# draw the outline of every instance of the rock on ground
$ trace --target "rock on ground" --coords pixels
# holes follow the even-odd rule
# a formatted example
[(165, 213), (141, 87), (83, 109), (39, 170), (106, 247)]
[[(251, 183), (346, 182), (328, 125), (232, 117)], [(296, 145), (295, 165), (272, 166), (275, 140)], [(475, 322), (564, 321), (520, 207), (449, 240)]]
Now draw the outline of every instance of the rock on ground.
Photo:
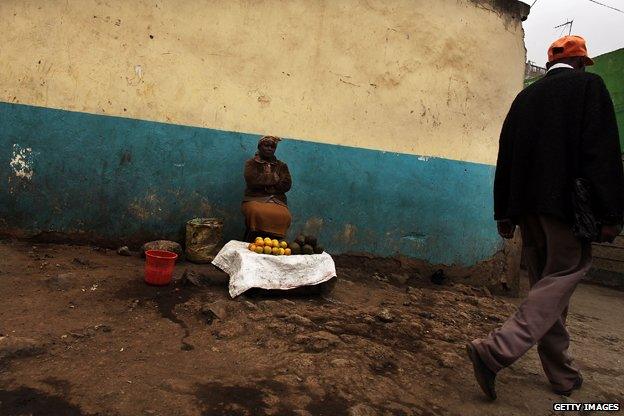
[(387, 308), (383, 308), (378, 312), (377, 317), (380, 321), (387, 323), (393, 322), (394, 318), (392, 314)]
[(119, 247), (117, 251), (118, 254), (124, 256), (131, 256), (132, 254), (128, 246), (121, 246), (123, 247)]
[(204, 304), (200, 311), (207, 323), (211, 323), (213, 319), (225, 320), (227, 316), (228, 312), (228, 308), (230, 301), (226, 300), (218, 300), (213, 302)]
[(377, 416), (378, 413), (372, 408), (364, 404), (358, 404), (348, 409), (348, 415), (351, 416)]

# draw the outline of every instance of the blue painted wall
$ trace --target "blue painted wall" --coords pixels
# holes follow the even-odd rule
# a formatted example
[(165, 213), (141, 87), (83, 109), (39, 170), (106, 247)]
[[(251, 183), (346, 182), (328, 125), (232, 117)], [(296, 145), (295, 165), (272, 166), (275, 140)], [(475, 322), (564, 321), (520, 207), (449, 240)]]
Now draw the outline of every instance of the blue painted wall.
[[(225, 219), (224, 238), (241, 238), (244, 228), (240, 205), (244, 185), (242, 173), (244, 161), (255, 153), (258, 136), (239, 133), (4, 103), (0, 103), (0, 220), (0, 227), (31, 232), (50, 231), (94, 234), (108, 240), (122, 242), (153, 238), (180, 238), (186, 220), (198, 216), (219, 216)], [(361, 251), (386, 256), (399, 253), (435, 263), (470, 265), (490, 257), (501, 247), (492, 218), (492, 198), (493, 166), (286, 139), (281, 143), (276, 154), (289, 165), (293, 178), (293, 189), (288, 195), (293, 218), (292, 234), (302, 229), (309, 219), (322, 219), (319, 236), (329, 252)], [(14, 144), (31, 149), (32, 180), (17, 178), (10, 165)]]

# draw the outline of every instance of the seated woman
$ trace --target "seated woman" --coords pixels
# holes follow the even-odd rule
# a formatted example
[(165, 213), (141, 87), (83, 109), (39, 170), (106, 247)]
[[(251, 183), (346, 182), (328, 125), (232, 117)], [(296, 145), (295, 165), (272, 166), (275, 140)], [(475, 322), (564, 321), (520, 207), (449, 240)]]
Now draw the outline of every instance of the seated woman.
[(246, 222), (245, 240), (251, 242), (258, 236), (280, 239), (284, 238), (290, 226), (292, 218), (287, 205), (287, 199), (285, 193), (291, 189), (291, 178), (288, 167), (284, 162), (278, 160), (274, 155), (280, 138), (270, 136), (263, 136), (258, 143), (258, 151), (254, 157), (248, 160), (245, 164), (244, 174), (246, 185), (242, 207)]

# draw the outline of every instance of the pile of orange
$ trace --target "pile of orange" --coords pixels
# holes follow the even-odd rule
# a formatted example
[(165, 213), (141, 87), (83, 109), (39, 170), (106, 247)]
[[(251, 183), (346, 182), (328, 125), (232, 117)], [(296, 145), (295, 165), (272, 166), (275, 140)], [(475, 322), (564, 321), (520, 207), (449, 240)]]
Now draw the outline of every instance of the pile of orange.
[(255, 241), (248, 246), (249, 250), (259, 254), (280, 255), (291, 255), (291, 250), (288, 246), (287, 242), (283, 241), (279, 241), (275, 239), (267, 238), (257, 237)]

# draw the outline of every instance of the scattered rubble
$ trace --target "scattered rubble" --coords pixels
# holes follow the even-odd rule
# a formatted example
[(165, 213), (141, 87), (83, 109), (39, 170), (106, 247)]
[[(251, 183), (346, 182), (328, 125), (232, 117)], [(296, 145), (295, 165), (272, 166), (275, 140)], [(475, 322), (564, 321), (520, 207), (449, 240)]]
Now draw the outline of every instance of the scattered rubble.
[(348, 416), (376, 416), (379, 414), (372, 408), (364, 404), (358, 404), (348, 409)]
[[(0, 395), (15, 388), (17, 382), (30, 388), (42, 388), (53, 378), (70, 381), (68, 388), (47, 391), (95, 414), (293, 414), (304, 416), (324, 414), (356, 416), (494, 414), (479, 403), (479, 392), (463, 349), (466, 342), (495, 328), (516, 308), (506, 300), (492, 295), (481, 288), (457, 283), (436, 287), (426, 278), (416, 280), (400, 271), (380, 268), (376, 279), (369, 270), (338, 268), (340, 279), (331, 298), (283, 292), (229, 298), (226, 281), (208, 265), (188, 265), (176, 268), (177, 279), (168, 287), (154, 287), (143, 284), (143, 262), (114, 255), (105, 256), (88, 248), (39, 246), (36, 250), (6, 244), (0, 247), (5, 257), (12, 259), (0, 278), (0, 315), (3, 319), (0, 338), (0, 370), (10, 365), (10, 371), (0, 371)], [(614, 396), (622, 387), (612, 386), (605, 380), (621, 376), (621, 365), (617, 361), (624, 338), (621, 331), (594, 330), (593, 325), (606, 324), (606, 316), (596, 314), (603, 322), (573, 314), (569, 318), (574, 341), (583, 348), (598, 348), (615, 366), (603, 375), (597, 369), (601, 362), (588, 356), (586, 370), (595, 379), (579, 397), (598, 397), (599, 388)], [(541, 404), (530, 407), (534, 414), (548, 399), (538, 360), (516, 364), (513, 370), (522, 372), (522, 386), (527, 389), (525, 399), (545, 398)], [(514, 376), (505, 379), (509, 406), (504, 412), (521, 414), (526, 408), (507, 392), (520, 385)], [(39, 261), (26, 254), (30, 251), (43, 260), (48, 252), (54, 253), (54, 262), (42, 273)], [(91, 383), (85, 382), (86, 370), (95, 368), (101, 377)], [(106, 408), (101, 397), (121, 397), (125, 398)], [(467, 398), (475, 397), (473, 410), (464, 413)], [(156, 402), (150, 398), (154, 390), (168, 399)], [(85, 258), (94, 268), (74, 262), (73, 258)], [(74, 380), (81, 385), (78, 392), (72, 390)], [(210, 385), (195, 386), (209, 379)], [(22, 340), (14, 334), (28, 334)], [(181, 375), (171, 372), (172, 364)]]
[(65, 291), (74, 287), (75, 275), (72, 273), (60, 273), (45, 279), (45, 284), (51, 289), (61, 291)]
[(227, 316), (228, 307), (227, 303), (230, 301), (224, 300), (219, 300), (214, 302), (203, 305), (200, 310), (200, 314), (202, 318), (209, 326), (213, 321), (217, 319), (221, 320), (225, 320)]
[(132, 254), (128, 246), (122, 246), (117, 249), (117, 254), (124, 256), (131, 256)]
[(390, 281), (398, 285), (407, 285), (410, 280), (410, 275), (406, 273), (394, 273), (390, 275)]
[(442, 367), (451, 369), (458, 365), (462, 362), (462, 358), (457, 354), (452, 352), (445, 352), (440, 355), (440, 356), (438, 360), (439, 365)]
[(76, 257), (71, 261), (75, 264), (82, 266), (88, 267), (92, 267), (93, 266), (92, 262), (88, 259), (84, 257)]
[(387, 308), (383, 308), (376, 315), (379, 320), (383, 322), (388, 323), (393, 322), (395, 318), (394, 317), (391, 312)]
[(342, 340), (337, 336), (329, 332), (323, 331), (319, 331), (307, 335), (299, 334), (294, 337), (294, 341), (295, 343), (303, 346), (306, 351), (313, 352), (321, 352), (338, 346), (343, 344)]
[(310, 319), (297, 314), (294, 314), (287, 317), (285, 321), (295, 324), (299, 326), (309, 327), (314, 326), (314, 324)]
[(336, 367), (346, 367), (352, 365), (352, 363), (350, 360), (341, 358), (338, 358), (331, 361), (331, 364)]
[(99, 324), (94, 327), (95, 330), (105, 332), (103, 333), (108, 333), (112, 332), (112, 327), (108, 325), (103, 324)]

